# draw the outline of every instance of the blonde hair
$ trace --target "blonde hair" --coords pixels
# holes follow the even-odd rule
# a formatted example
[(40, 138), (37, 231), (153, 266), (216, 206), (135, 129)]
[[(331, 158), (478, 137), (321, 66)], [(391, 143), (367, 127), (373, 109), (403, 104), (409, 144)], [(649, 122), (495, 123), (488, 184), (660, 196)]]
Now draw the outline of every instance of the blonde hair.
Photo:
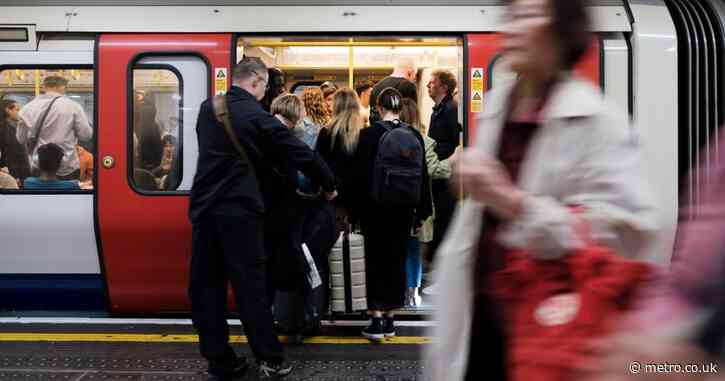
[(306, 88), (302, 95), (302, 99), (307, 114), (313, 122), (321, 126), (324, 126), (328, 124), (330, 120), (330, 111), (326, 103), (322, 92), (319, 87)]
[(303, 116), (304, 108), (302, 101), (296, 96), (292, 94), (287, 94), (277, 97), (272, 103), (270, 108), (272, 115), (280, 115), (289, 121), (294, 125), (298, 124)]
[(357, 146), (361, 129), (363, 128), (363, 121), (360, 112), (360, 105), (358, 97), (354, 90), (348, 88), (344, 88), (337, 91), (333, 96), (333, 118), (328, 126), (331, 136), (331, 149), (333, 148), (338, 135), (342, 138), (342, 148), (349, 153), (354, 152)]

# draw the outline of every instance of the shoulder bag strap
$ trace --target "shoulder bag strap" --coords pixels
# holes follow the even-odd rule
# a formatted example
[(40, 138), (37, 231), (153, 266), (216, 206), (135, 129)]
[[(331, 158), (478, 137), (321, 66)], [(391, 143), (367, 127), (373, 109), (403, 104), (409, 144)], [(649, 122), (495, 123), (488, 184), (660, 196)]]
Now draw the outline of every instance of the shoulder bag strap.
[(218, 95), (213, 98), (213, 108), (215, 119), (225, 130), (230, 140), (238, 153), (245, 170), (251, 170), (253, 168), (244, 148), (241, 144), (233, 130), (230, 117), (226, 96), (224, 95)]
[(35, 149), (37, 145), (40, 134), (46, 119), (54, 103), (61, 97), (59, 96), (52, 99), (48, 107), (44, 111), (37, 123), (35, 127), (36, 132), (33, 137), (29, 140), (30, 144), (28, 154), (32, 154)]

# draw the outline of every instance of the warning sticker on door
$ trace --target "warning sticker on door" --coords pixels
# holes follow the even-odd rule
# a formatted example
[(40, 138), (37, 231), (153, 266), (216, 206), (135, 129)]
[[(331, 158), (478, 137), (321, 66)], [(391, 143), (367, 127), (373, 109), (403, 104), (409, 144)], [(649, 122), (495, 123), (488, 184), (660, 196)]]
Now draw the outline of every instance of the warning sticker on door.
[(477, 113), (482, 111), (482, 107), (483, 84), (484, 76), (484, 72), (483, 68), (472, 68), (471, 71), (471, 112)]
[(482, 92), (478, 91), (472, 91), (471, 100), (471, 112), (478, 113), (482, 111)]
[(227, 68), (215, 68), (215, 95), (223, 94), (227, 91), (228, 85), (228, 75)]

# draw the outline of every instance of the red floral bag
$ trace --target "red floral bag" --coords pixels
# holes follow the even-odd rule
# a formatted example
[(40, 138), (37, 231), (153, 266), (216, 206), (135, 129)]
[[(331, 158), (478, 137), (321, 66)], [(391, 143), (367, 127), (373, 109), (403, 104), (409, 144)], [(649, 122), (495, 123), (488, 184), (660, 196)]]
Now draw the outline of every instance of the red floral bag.
[[(651, 265), (622, 258), (609, 249), (588, 240), (587, 245), (564, 258), (555, 260), (534, 260), (524, 251), (507, 252), (504, 267), (492, 277), (495, 294), (503, 304), (506, 318), (505, 323), (508, 339), (510, 379), (514, 381), (558, 381), (570, 379), (575, 367), (588, 360), (585, 348), (593, 339), (600, 338), (610, 331), (617, 318), (630, 307), (635, 292), (653, 273)], [(590, 237), (583, 223), (581, 231), (584, 237)]]

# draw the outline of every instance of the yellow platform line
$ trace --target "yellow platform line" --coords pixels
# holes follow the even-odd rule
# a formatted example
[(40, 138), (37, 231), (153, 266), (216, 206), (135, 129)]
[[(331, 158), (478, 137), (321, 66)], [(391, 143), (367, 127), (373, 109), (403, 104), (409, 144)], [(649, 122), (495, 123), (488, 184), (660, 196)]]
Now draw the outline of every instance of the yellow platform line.
[[(0, 342), (130, 342), (153, 343), (198, 343), (198, 336), (189, 334), (115, 334), (93, 333), (0, 333)], [(358, 337), (314, 336), (304, 339), (305, 344), (372, 344), (368, 339)], [(411, 345), (419, 345), (431, 343), (430, 338), (417, 336), (401, 336), (385, 340), (384, 344)], [(232, 335), (230, 341), (234, 343), (247, 343), (246, 336)], [(288, 338), (280, 335), (281, 342), (287, 342)]]

